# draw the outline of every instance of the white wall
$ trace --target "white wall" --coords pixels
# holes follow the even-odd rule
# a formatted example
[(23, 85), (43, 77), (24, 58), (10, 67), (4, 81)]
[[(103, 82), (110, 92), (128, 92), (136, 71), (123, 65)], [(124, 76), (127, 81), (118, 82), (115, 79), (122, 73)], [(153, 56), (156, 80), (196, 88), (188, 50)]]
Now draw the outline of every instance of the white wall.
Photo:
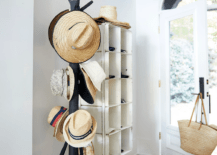
[[(68, 0), (36, 0), (34, 7), (34, 72), (34, 86), (33, 93), (34, 91), (33, 118), (33, 155), (50, 155), (59, 154), (63, 144), (59, 142), (52, 137), (53, 132), (53, 128), (47, 123), (47, 117), (51, 108), (58, 105), (62, 105), (68, 107), (68, 103), (63, 98), (59, 97), (55, 97), (51, 94), (50, 87), (50, 77), (54, 69), (59, 69), (64, 68), (68, 65), (60, 58), (57, 55), (50, 45), (47, 34), (48, 34), (48, 28), (51, 21), (55, 15), (64, 10), (69, 8)], [(85, 11), (93, 17), (98, 17), (100, 8), (103, 5), (112, 5), (117, 6), (118, 16), (119, 20), (128, 22), (133, 26), (132, 30), (134, 34), (134, 45), (135, 45), (136, 30), (136, 26), (135, 11), (136, 4), (134, 0), (123, 0), (125, 1), (117, 0), (95, 0), (93, 5)], [(81, 6), (85, 5), (90, 0), (81, 0)], [(134, 46), (134, 52), (133, 56), (134, 62), (136, 57), (135, 46)], [(136, 78), (136, 68), (134, 71), (134, 78)], [(136, 104), (136, 97), (133, 98)], [(134, 83), (134, 90), (135, 90), (135, 86), (136, 80)], [(136, 91), (134, 92), (134, 96), (136, 96)], [(133, 154), (135, 154), (136, 146)], [(135, 119), (136, 115), (134, 115), (134, 121)], [(133, 67), (135, 68), (135, 62)], [(136, 131), (136, 128), (133, 129)], [(133, 141), (136, 142), (136, 140)]]
[(136, 57), (137, 79), (136, 89), (137, 93), (136, 97), (137, 99), (137, 126), (137, 139), (138, 137), (137, 146), (137, 154), (154, 155), (159, 155), (159, 135), (160, 127), (159, 116), (160, 118), (159, 102), (158, 98), (159, 94), (158, 82), (159, 78), (159, 60), (158, 23), (158, 14), (159, 4), (160, 0), (136, 0), (136, 36), (136, 46), (137, 52)]
[[(52, 96), (49, 84), (51, 75), (53, 70), (67, 66), (67, 63), (63, 62), (56, 54), (50, 45), (48, 40), (47, 33), (49, 24), (53, 17), (61, 11), (69, 8), (68, 1), (53, 0), (48, 1), (40, 0), (35, 1), (34, 12), (34, 19), (33, 16), (33, 0), (28, 0), (10, 1), (2, 0), (0, 3), (0, 41), (1, 49), (0, 68), (3, 74), (0, 76), (1, 96), (0, 106), (2, 118), (7, 118), (0, 120), (1, 125), (0, 133), (1, 154), (8, 154), (27, 155), (32, 154), (32, 93), (34, 102), (33, 107), (33, 155), (49, 155), (58, 154), (63, 144), (58, 142), (52, 137), (53, 129), (47, 122), (47, 116), (52, 107), (59, 105), (69, 106), (64, 99)], [(134, 137), (134, 155), (137, 147), (138, 154), (158, 154), (159, 110), (159, 106), (157, 97), (158, 93), (158, 82), (159, 78), (158, 65), (159, 60), (158, 35), (158, 0), (154, 0), (150, 1), (146, 0), (127, 0), (123, 1), (111, 0), (99, 0), (85, 11), (94, 17), (98, 17), (100, 5), (115, 5), (118, 9), (118, 18), (122, 21), (128, 22), (132, 25), (134, 48), (133, 54), (134, 70), (134, 103), (137, 103), (134, 107), (134, 132), (138, 133)], [(33, 18), (34, 20), (34, 74), (32, 74), (33, 70), (33, 44), (32, 40), (33, 36)], [(88, 2), (87, 0), (81, 0), (81, 7)], [(34, 81), (31, 80), (34, 75)], [(32, 81), (34, 86), (32, 88)]]
[(0, 81), (0, 117), (1, 115), (0, 124), (1, 124), (0, 131), (0, 155), (28, 155), (32, 154), (32, 105), (33, 83), (32, 79), (33, 75), (33, 6), (33, 0), (18, 0), (20, 1), (12, 0), (0, 0), (0, 48), (1, 46), (0, 67), (1, 72)]
[[(0, 42), (1, 48), (0, 67), (2, 74), (0, 77), (1, 94), (0, 111), (2, 117), (0, 123), (3, 124), (0, 130), (0, 134), (1, 154), (7, 154), (28, 155), (32, 154), (32, 133), (33, 135), (33, 155), (49, 155), (58, 154), (63, 144), (58, 142), (52, 137), (53, 128), (48, 125), (47, 121), (47, 116), (52, 107), (59, 105), (69, 106), (64, 99), (52, 96), (49, 84), (51, 75), (53, 70), (64, 67), (68, 64), (62, 61), (55, 53), (48, 41), (47, 33), (49, 24), (53, 17), (61, 11), (69, 8), (68, 0), (39, 0), (35, 1), (34, 10), (34, 19), (33, 16), (33, 0), (26, 0), (12, 1), (0, 0)], [(85, 11), (94, 17), (98, 17), (100, 5), (115, 5), (118, 9), (118, 19), (129, 22), (132, 26), (134, 47), (133, 55), (134, 69), (134, 103), (137, 103), (134, 107), (134, 133), (136, 132), (137, 136), (134, 135), (134, 155), (136, 146), (138, 154), (150, 154), (155, 155), (159, 154), (158, 136), (159, 124), (159, 103), (157, 98), (159, 74), (158, 67), (159, 58), (158, 37), (158, 12), (159, 0), (127, 0), (123, 1), (119, 0), (98, 0), (90, 7)], [(32, 40), (33, 36), (33, 18), (34, 20), (34, 74), (33, 74), (33, 44)], [(34, 102), (33, 107), (33, 134), (32, 131), (32, 93)], [(81, 7), (89, 1), (87, 0), (81, 0)], [(31, 80), (34, 75), (34, 80)]]

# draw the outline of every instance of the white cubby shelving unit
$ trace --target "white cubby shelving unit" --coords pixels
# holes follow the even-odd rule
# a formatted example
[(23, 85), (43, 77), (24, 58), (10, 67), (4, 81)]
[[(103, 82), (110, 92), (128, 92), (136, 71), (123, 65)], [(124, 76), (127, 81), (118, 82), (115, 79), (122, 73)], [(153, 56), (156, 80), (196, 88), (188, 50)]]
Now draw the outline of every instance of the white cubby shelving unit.
[[(100, 25), (101, 35), (101, 43), (100, 47), (91, 61), (97, 61), (101, 65), (104, 70), (106, 74), (106, 80), (102, 83), (101, 92), (97, 92), (95, 102), (92, 106), (80, 98), (80, 109), (84, 109), (90, 112), (92, 116), (96, 119), (97, 123), (97, 133), (93, 141), (96, 155), (124, 155), (130, 153), (132, 149), (133, 141), (133, 136), (132, 132), (133, 128), (132, 110), (133, 106), (132, 84), (133, 80), (132, 67), (132, 31), (112, 25), (109, 23), (104, 23)], [(128, 78), (121, 78), (121, 74), (130, 76)], [(110, 47), (114, 47), (114, 51), (109, 51)], [(109, 78), (110, 75), (115, 76), (115, 78)], [(125, 101), (124, 103), (120, 103), (123, 98)]]

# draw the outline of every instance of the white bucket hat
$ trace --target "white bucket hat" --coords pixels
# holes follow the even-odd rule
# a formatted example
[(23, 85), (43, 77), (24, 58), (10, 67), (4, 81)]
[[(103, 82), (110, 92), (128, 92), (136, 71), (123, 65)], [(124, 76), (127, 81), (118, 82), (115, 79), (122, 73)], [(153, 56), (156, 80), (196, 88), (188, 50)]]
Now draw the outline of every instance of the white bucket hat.
[(53, 95), (58, 96), (63, 96), (69, 101), (70, 101), (73, 95), (74, 91), (74, 82), (75, 84), (74, 77), (74, 73), (71, 67), (69, 65), (66, 69), (56, 70), (54, 70), (52, 75), (51, 77), (50, 84), (51, 90)]
[(99, 64), (98, 62), (94, 61), (86, 63), (84, 63), (80, 64), (80, 68), (84, 70), (90, 78), (93, 84), (99, 92), (100, 90), (101, 92), (101, 85), (103, 81), (104, 79), (105, 81), (106, 75), (103, 69)]

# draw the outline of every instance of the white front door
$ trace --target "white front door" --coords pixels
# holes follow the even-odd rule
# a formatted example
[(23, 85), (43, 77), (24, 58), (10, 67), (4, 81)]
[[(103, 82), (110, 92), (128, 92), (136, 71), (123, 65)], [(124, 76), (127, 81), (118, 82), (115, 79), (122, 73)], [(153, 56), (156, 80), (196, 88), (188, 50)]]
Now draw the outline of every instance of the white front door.
[[(175, 9), (162, 11), (160, 15), (160, 20), (161, 32), (160, 36), (161, 50), (161, 111), (161, 136), (162, 134), (161, 146), (163, 155), (188, 154), (180, 148), (180, 138), (177, 120), (190, 119), (190, 118), (196, 96), (193, 96), (192, 93), (199, 93), (200, 89), (199, 84), (199, 78), (204, 78), (204, 100), (206, 112), (207, 115), (209, 114), (209, 98), (207, 97), (208, 87), (207, 82), (208, 78), (208, 57), (207, 34), (207, 7), (206, 0), (199, 0), (191, 4)], [(209, 122), (209, 116), (207, 118)]]

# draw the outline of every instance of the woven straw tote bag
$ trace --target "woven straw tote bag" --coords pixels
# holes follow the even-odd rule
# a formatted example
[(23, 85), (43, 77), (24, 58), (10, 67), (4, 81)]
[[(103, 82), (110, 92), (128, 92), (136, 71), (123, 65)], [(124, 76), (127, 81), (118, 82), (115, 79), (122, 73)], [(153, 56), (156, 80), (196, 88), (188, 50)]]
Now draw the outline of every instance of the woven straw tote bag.
[[(217, 145), (217, 133), (216, 129), (211, 126), (208, 126), (204, 105), (202, 97), (202, 93), (198, 94), (195, 104), (190, 120), (184, 120), (178, 121), (180, 134), (181, 144), (181, 148), (185, 151), (195, 155), (211, 155)], [(199, 123), (192, 121), (192, 118), (195, 111), (196, 106), (199, 104), (199, 98), (201, 98), (201, 105), (202, 103), (201, 110), (201, 122)], [(202, 112), (204, 112), (204, 116), (206, 124), (202, 124)], [(197, 121), (197, 116), (196, 119)]]

